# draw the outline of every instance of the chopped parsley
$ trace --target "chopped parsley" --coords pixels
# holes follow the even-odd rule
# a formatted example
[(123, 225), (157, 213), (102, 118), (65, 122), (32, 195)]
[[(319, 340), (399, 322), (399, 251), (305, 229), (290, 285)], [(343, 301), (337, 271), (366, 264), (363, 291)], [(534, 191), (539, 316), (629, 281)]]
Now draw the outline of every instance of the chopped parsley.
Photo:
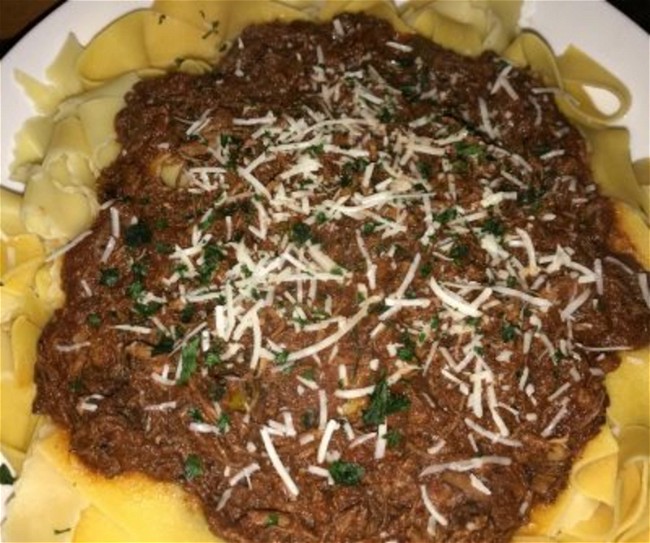
[(403, 441), (404, 437), (402, 433), (398, 430), (394, 429), (391, 429), (386, 433), (385, 438), (387, 442), (387, 446), (390, 448), (395, 448), (400, 446)]
[(365, 474), (364, 468), (357, 463), (338, 460), (329, 465), (329, 471), (335, 483), (346, 486), (354, 486), (360, 483)]
[(132, 247), (138, 247), (151, 242), (153, 236), (150, 228), (145, 222), (140, 221), (127, 227), (124, 234), (124, 239), (127, 246)]
[(310, 226), (302, 222), (295, 222), (291, 228), (290, 239), (299, 246), (304, 244), (312, 238)]
[(203, 263), (198, 267), (199, 281), (204, 285), (210, 282), (218, 266), (223, 259), (224, 255), (222, 250), (217, 244), (210, 242), (203, 248)]
[(197, 369), (198, 363), (198, 354), (200, 343), (200, 338), (198, 337), (191, 338), (182, 349), (181, 354), (181, 362), (182, 366), (180, 376), (178, 380), (179, 384), (186, 384)]
[(203, 474), (203, 463), (201, 459), (197, 454), (191, 454), (186, 457), (184, 464), (184, 473), (186, 480), (191, 481), (196, 478)]
[(231, 420), (228, 414), (226, 413), (222, 413), (217, 421), (216, 425), (217, 427), (221, 433), (226, 433), (229, 429), (231, 424)]
[(88, 315), (86, 319), (86, 323), (90, 326), (94, 328), (98, 328), (101, 324), (102, 320), (99, 314), (93, 312)]
[(410, 401), (407, 396), (391, 392), (385, 376), (379, 381), (370, 397), (370, 401), (368, 407), (363, 412), (362, 418), (364, 423), (369, 426), (377, 426), (385, 421), (386, 417), (391, 414), (406, 410), (410, 405)]
[(512, 341), (516, 338), (518, 327), (511, 323), (507, 322), (502, 325), (501, 332), (501, 337), (504, 342)]
[(286, 364), (288, 361), (289, 352), (288, 350), (284, 350), (277, 353), (276, 354), (274, 360), (276, 364), (281, 365)]
[(173, 338), (167, 335), (162, 335), (158, 342), (152, 349), (152, 356), (160, 355), (161, 354), (168, 353), (172, 351), (174, 346), (174, 342)]
[(454, 207), (450, 207), (439, 213), (434, 213), (432, 219), (441, 224), (446, 224), (457, 217), (458, 213), (457, 209)]
[(462, 260), (468, 256), (469, 252), (469, 247), (465, 244), (457, 242), (453, 244), (453, 245), (449, 253), (449, 255), (453, 260), (455, 264), (459, 264)]
[(486, 221), (481, 228), (482, 232), (493, 234), (494, 236), (499, 237), (503, 236), (505, 232), (505, 228), (503, 224), (497, 219), (493, 217), (489, 217)]
[(277, 526), (279, 523), (279, 514), (275, 512), (268, 514), (264, 523), (265, 527), (270, 527)]
[(217, 351), (212, 349), (205, 353), (205, 365), (209, 368), (216, 366), (222, 362), (220, 353)]
[(461, 141), (454, 144), (454, 146), (457, 156), (462, 157), (475, 157), (479, 158), (483, 156), (486, 150), (480, 145), (475, 143), (470, 143), (466, 141)]
[(181, 311), (180, 316), (180, 321), (187, 324), (187, 323), (191, 322), (196, 310), (195, 305), (189, 302)]
[(113, 287), (118, 283), (120, 276), (119, 270), (116, 268), (105, 268), (100, 270), (100, 276), (99, 283), (104, 286)]

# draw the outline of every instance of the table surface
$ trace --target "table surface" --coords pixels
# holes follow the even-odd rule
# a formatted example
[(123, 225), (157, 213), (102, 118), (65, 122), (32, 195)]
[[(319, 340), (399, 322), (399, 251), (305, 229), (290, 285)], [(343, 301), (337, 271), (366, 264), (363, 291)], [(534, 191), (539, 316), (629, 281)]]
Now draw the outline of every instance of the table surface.
[[(0, 0), (0, 58), (35, 24), (59, 5), (66, 0)], [(650, 3), (646, 0), (606, 0), (634, 21), (648, 33), (650, 33)]]

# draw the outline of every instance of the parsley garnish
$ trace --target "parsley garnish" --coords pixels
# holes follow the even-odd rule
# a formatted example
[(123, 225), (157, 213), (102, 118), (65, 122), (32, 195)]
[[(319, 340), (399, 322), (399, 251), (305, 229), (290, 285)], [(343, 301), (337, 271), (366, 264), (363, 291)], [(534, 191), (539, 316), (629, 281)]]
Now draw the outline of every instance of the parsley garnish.
[(502, 341), (507, 342), (514, 340), (517, 334), (518, 327), (515, 325), (507, 322), (502, 325), (501, 333)]
[(120, 274), (118, 268), (106, 268), (100, 270), (100, 276), (99, 283), (104, 286), (112, 287), (116, 285), (119, 280)]
[(205, 365), (210, 368), (221, 363), (222, 362), (221, 358), (220, 353), (214, 350), (210, 350), (205, 353)]
[(433, 220), (441, 224), (445, 224), (452, 220), (456, 218), (458, 213), (456, 207), (451, 207), (437, 214), (433, 213)]
[(503, 225), (499, 220), (494, 218), (490, 216), (481, 228), (481, 231), (484, 232), (493, 234), (495, 236), (500, 237), (504, 235), (505, 229)]
[(199, 266), (198, 270), (200, 281), (203, 285), (209, 283), (216, 269), (223, 258), (223, 252), (219, 246), (212, 242), (210, 242), (204, 247), (203, 254), (203, 263)]
[(458, 156), (463, 157), (468, 157), (472, 156), (481, 157), (485, 154), (485, 149), (478, 144), (474, 143), (470, 143), (465, 141), (461, 141), (454, 144), (455, 149)]
[(200, 338), (198, 336), (189, 340), (187, 344), (182, 348), (181, 355), (181, 361), (182, 367), (180, 376), (178, 380), (179, 384), (186, 384), (197, 368), (198, 362), (198, 354), (200, 342)]
[(387, 442), (387, 446), (390, 448), (396, 448), (402, 443), (403, 439), (403, 435), (399, 430), (391, 429), (386, 433), (385, 438)]
[(101, 324), (101, 318), (99, 314), (95, 313), (91, 313), (87, 316), (86, 321), (88, 325), (94, 328), (98, 328)]
[(452, 247), (449, 253), (449, 255), (453, 260), (455, 264), (459, 264), (469, 253), (469, 247), (462, 243), (456, 242)]
[(201, 459), (198, 455), (194, 454), (189, 454), (185, 460), (184, 467), (184, 474), (186, 479), (190, 481), (203, 474), (203, 463)]
[(268, 514), (264, 524), (266, 528), (267, 527), (277, 526), (279, 523), (279, 517), (278, 513), (274, 512)]
[(200, 409), (195, 407), (192, 407), (188, 409), (188, 414), (190, 418), (193, 422), (199, 422), (199, 423), (204, 421), (204, 418), (202, 413)]
[(172, 351), (174, 346), (174, 341), (172, 337), (163, 334), (160, 338), (157, 344), (153, 347), (152, 352), (152, 357), (160, 354), (168, 353)]
[(231, 424), (230, 418), (228, 414), (224, 413), (222, 413), (218, 420), (216, 424), (217, 427), (221, 433), (226, 433), (228, 430)]
[(276, 364), (281, 365), (282, 365), (288, 362), (289, 351), (288, 350), (284, 350), (275, 354), (275, 356), (274, 360)]
[(291, 229), (290, 237), (292, 241), (298, 245), (302, 245), (311, 239), (312, 236), (310, 226), (302, 222), (296, 222)]
[(149, 243), (152, 239), (152, 231), (145, 222), (139, 220), (139, 222), (131, 225), (126, 228), (124, 235), (125, 243), (130, 247), (137, 247)]
[(195, 313), (195, 304), (189, 303), (181, 310), (180, 317), (181, 322), (186, 323), (190, 323)]
[(362, 419), (365, 424), (371, 426), (376, 426), (384, 422), (388, 415), (408, 409), (410, 405), (410, 401), (407, 396), (401, 394), (397, 394), (390, 391), (386, 378), (384, 377), (379, 381), (370, 397), (370, 402), (367, 409), (364, 409)]
[(329, 465), (329, 471), (335, 483), (346, 486), (354, 486), (360, 483), (365, 473), (364, 467), (356, 463), (338, 460)]

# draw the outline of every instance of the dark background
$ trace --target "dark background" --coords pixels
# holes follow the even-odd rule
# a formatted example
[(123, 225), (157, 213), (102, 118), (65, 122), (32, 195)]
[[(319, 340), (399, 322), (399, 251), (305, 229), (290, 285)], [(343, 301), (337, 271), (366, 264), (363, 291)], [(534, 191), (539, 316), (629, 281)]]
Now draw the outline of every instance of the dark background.
[[(43, 17), (63, 2), (63, 0), (0, 0), (0, 58), (4, 55), (24, 34), (28, 30)], [(617, 8), (650, 34), (650, 2), (646, 0), (606, 0)]]

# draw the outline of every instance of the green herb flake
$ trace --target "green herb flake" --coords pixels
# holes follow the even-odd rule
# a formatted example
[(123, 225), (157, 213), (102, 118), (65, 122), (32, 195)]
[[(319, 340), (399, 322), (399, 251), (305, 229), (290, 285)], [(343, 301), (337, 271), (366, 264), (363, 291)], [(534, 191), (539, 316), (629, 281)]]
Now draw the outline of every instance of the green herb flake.
[(431, 318), (430, 322), (430, 326), (432, 330), (436, 330), (439, 328), (440, 324), (440, 318), (438, 314), (436, 314)]
[(203, 263), (199, 266), (198, 270), (200, 282), (204, 285), (210, 282), (217, 268), (224, 257), (224, 254), (221, 248), (217, 244), (210, 242), (203, 248)]
[(415, 356), (414, 349), (412, 345), (405, 345), (397, 349), (397, 355), (400, 360), (407, 361), (412, 361)]
[(184, 474), (187, 481), (191, 481), (203, 474), (203, 463), (201, 459), (197, 454), (191, 454), (186, 457), (184, 464)]
[(282, 365), (287, 363), (288, 362), (289, 352), (288, 350), (284, 350), (275, 354), (274, 362), (279, 365)]
[(451, 207), (437, 214), (433, 214), (433, 220), (441, 224), (446, 224), (457, 217), (458, 213), (457, 209), (455, 207)]
[(470, 143), (465, 141), (461, 141), (454, 144), (454, 146), (457, 156), (462, 157), (475, 157), (479, 158), (483, 157), (485, 153), (485, 149), (481, 145), (474, 143)]
[(210, 350), (205, 353), (205, 365), (209, 368), (213, 367), (220, 364), (222, 362), (220, 353), (214, 350)]
[(194, 304), (189, 303), (181, 310), (180, 317), (181, 322), (186, 323), (184, 324), (190, 323), (195, 313), (196, 309)]
[(90, 327), (94, 328), (98, 328), (101, 324), (102, 320), (99, 314), (97, 313), (91, 313), (86, 317), (86, 322)]
[(385, 377), (379, 381), (370, 397), (370, 401), (368, 407), (363, 412), (362, 420), (365, 424), (371, 426), (377, 426), (385, 421), (388, 415), (408, 409), (410, 405), (410, 401), (407, 396), (391, 392), (389, 386)]
[(192, 407), (187, 410), (188, 415), (193, 422), (195, 422), (199, 423), (204, 422), (204, 418), (202, 413), (200, 409), (195, 407)]
[(299, 246), (304, 244), (312, 238), (310, 226), (302, 222), (295, 222), (291, 228), (290, 239)]
[(144, 293), (145, 289), (144, 285), (141, 280), (138, 279), (132, 283), (127, 287), (127, 294), (131, 299), (136, 300), (140, 299)]
[(200, 337), (194, 337), (188, 341), (186, 345), (182, 348), (181, 355), (181, 365), (182, 363), (181, 373), (178, 382), (182, 385), (187, 384), (189, 380), (196, 370), (198, 365), (198, 354), (200, 343)]
[(335, 483), (346, 486), (355, 486), (359, 484), (365, 475), (365, 469), (360, 465), (353, 462), (347, 462), (342, 460), (338, 460), (329, 465), (329, 471)]
[(504, 342), (508, 342), (512, 341), (516, 338), (518, 327), (511, 323), (507, 322), (502, 325), (501, 332), (501, 337)]
[(56, 529), (57, 528), (53, 529), (53, 534), (56, 536), (71, 532), (72, 528)]
[(162, 307), (162, 303), (152, 301), (145, 304), (143, 303), (137, 303), (134, 305), (134, 309), (140, 316), (145, 317), (149, 317), (155, 315)]
[(222, 413), (219, 418), (216, 424), (217, 427), (221, 433), (226, 433), (229, 429), (231, 425), (231, 420), (228, 414), (226, 413)]
[(431, 262), (426, 262), (421, 265), (419, 269), (419, 273), (420, 277), (425, 278), (430, 276), (433, 270), (433, 266)]
[(165, 335), (160, 337), (158, 342), (152, 349), (152, 356), (168, 353), (172, 351), (174, 346), (174, 341), (172, 337)]
[(505, 228), (503, 224), (497, 219), (493, 217), (489, 217), (486, 221), (481, 228), (481, 232), (492, 234), (497, 237), (503, 236), (505, 232)]
[(127, 227), (124, 234), (124, 239), (127, 246), (132, 247), (138, 247), (147, 244), (151, 241), (153, 236), (150, 228), (145, 222), (140, 221)]
[(386, 433), (385, 438), (387, 442), (387, 446), (390, 448), (395, 448), (399, 447), (402, 443), (404, 438), (403, 434), (398, 430), (392, 429)]
[(279, 514), (275, 512), (271, 513), (269, 513), (266, 518), (264, 525), (265, 527), (269, 527), (278, 526), (279, 524)]
[(459, 264), (462, 260), (468, 256), (469, 252), (469, 247), (462, 243), (456, 242), (452, 247), (448, 255), (453, 259), (454, 263)]
[(369, 235), (373, 233), (378, 225), (376, 222), (370, 221), (368, 221), (363, 224), (362, 229), (362, 234), (367, 235)]
[(120, 276), (119, 270), (116, 268), (106, 268), (100, 270), (100, 276), (99, 283), (104, 286), (113, 287), (118, 283)]

